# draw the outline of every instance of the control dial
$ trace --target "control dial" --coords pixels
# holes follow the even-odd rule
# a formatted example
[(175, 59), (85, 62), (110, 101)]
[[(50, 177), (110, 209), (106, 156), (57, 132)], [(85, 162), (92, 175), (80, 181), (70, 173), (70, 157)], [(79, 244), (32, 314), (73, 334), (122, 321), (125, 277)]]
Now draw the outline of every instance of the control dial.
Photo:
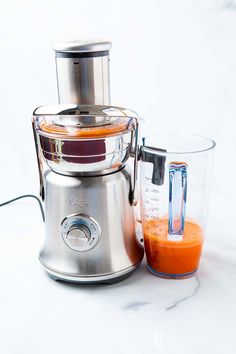
[(71, 227), (67, 234), (67, 239), (71, 245), (74, 245), (74, 247), (82, 247), (90, 240), (91, 236), (90, 230), (85, 226), (83, 224), (79, 224)]
[(98, 224), (94, 219), (87, 215), (81, 214), (74, 214), (69, 216), (64, 219), (61, 225), (62, 229), (62, 235), (63, 239), (67, 246), (76, 251), (87, 251), (91, 249), (96, 246), (99, 241), (101, 236), (101, 232), (100, 228)]

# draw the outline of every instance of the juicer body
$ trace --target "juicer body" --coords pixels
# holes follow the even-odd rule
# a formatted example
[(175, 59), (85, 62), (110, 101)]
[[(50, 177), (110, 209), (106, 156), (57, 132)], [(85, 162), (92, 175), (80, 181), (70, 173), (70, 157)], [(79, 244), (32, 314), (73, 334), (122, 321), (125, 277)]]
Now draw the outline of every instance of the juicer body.
[(138, 119), (135, 113), (127, 109), (110, 106), (109, 53), (111, 42), (70, 41), (72, 42), (60, 43), (55, 46), (59, 105), (40, 107), (35, 110), (32, 121), (40, 176), (40, 194), (45, 203), (45, 239), (39, 258), (44, 269), (53, 277), (60, 280), (83, 283), (116, 282), (128, 276), (138, 267), (143, 257), (143, 248), (136, 237), (134, 211), (136, 168), (131, 173), (127, 165), (131, 158), (135, 168), (137, 160)]
[(77, 177), (62, 175), (48, 170), (45, 175), (45, 194), (46, 232), (44, 244), (39, 257), (44, 269), (52, 276), (57, 279), (68, 281), (83, 283), (115, 282), (130, 275), (139, 265), (143, 257), (143, 249), (136, 237), (135, 229), (134, 210), (131, 198), (132, 191), (131, 175), (128, 166), (116, 172), (101, 176)]

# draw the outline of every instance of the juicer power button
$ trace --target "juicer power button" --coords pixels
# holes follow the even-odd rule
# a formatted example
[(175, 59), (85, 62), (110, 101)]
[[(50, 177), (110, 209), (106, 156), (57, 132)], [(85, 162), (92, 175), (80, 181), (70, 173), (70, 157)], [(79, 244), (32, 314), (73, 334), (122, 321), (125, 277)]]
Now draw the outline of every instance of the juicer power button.
[(95, 247), (99, 241), (101, 236), (101, 232), (99, 224), (92, 218), (90, 216), (82, 214), (74, 214), (69, 216), (68, 216), (62, 221), (61, 228), (62, 237), (67, 246), (73, 250), (79, 252), (87, 251)]

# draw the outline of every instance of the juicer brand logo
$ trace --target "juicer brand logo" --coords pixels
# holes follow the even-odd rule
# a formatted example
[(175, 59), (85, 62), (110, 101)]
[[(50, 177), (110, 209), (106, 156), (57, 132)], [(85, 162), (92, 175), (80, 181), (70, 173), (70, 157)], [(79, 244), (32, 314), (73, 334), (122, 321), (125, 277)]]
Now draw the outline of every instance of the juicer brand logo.
[(88, 201), (74, 198), (70, 198), (69, 200), (69, 204), (71, 205), (75, 205), (81, 207), (89, 206), (88, 205)]

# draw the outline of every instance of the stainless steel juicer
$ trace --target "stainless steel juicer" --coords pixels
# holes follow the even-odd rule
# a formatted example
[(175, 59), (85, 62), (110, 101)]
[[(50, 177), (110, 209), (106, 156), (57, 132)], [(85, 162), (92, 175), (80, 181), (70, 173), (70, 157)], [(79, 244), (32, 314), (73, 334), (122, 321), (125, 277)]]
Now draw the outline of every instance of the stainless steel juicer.
[(83, 283), (114, 282), (129, 276), (139, 265), (143, 257), (143, 249), (136, 237), (133, 201), (134, 197), (136, 169), (131, 170), (127, 163), (130, 159), (135, 167), (137, 159), (138, 117), (135, 113), (124, 108), (110, 106), (109, 73), (109, 50), (112, 45), (108, 42), (84, 42), (74, 41), (59, 44), (55, 47), (56, 57), (59, 105), (39, 107), (34, 112), (32, 120), (40, 175), (41, 195), (45, 203), (45, 241), (39, 256), (42, 266), (52, 277), (61, 280)]

